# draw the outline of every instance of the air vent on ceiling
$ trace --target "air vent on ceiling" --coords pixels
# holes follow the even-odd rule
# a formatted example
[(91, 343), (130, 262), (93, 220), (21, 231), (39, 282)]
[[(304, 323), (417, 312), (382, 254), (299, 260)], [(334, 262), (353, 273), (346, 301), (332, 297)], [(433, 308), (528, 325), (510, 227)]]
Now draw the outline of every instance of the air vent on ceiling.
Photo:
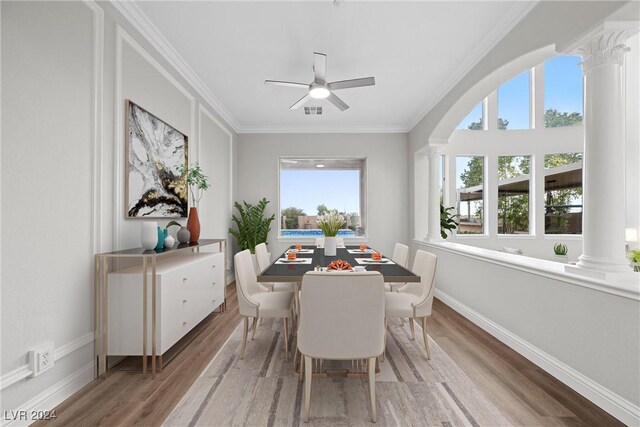
[(322, 115), (322, 107), (310, 107), (306, 106), (304, 107), (305, 115)]

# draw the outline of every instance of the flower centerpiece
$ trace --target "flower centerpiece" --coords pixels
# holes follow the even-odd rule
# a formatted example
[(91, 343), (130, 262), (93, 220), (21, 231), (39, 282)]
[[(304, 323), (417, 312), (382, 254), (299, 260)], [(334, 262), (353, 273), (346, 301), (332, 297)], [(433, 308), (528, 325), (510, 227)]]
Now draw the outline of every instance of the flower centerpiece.
[(325, 245), (324, 243), (325, 256), (336, 256), (336, 236), (338, 232), (345, 224), (345, 220), (344, 216), (338, 213), (337, 210), (332, 210), (325, 214), (317, 217), (317, 222), (325, 237)]
[(640, 250), (630, 250), (626, 252), (626, 254), (627, 258), (631, 261), (631, 265), (633, 268), (635, 272), (640, 272)]

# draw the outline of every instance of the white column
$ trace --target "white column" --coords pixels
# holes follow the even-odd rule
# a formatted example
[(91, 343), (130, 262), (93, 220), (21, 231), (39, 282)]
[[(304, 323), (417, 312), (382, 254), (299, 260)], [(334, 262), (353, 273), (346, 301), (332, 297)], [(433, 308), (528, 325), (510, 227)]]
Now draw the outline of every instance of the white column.
[(624, 53), (627, 49), (624, 44), (626, 34), (622, 31), (605, 31), (584, 44), (579, 51), (583, 58), (584, 92), (584, 118), (585, 138), (583, 172), (583, 251), (576, 268), (568, 268), (569, 271), (605, 279), (630, 270), (625, 254), (625, 188), (624, 119), (622, 69)]
[(440, 229), (440, 205), (439, 170), (440, 150), (436, 147), (429, 147), (427, 151), (428, 155), (428, 189), (428, 234), (427, 236), (429, 240), (441, 240)]

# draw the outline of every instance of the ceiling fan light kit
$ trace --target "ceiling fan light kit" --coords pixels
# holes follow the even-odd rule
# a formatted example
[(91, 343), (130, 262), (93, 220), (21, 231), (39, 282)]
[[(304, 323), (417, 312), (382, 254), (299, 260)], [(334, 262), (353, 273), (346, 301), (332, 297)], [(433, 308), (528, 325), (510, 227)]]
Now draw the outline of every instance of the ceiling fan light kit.
[(306, 95), (291, 106), (290, 109), (298, 109), (312, 99), (326, 99), (341, 111), (344, 111), (350, 107), (332, 92), (336, 90), (375, 85), (375, 77), (370, 77), (346, 80), (326, 83), (326, 67), (327, 57), (325, 54), (314, 52), (314, 63), (313, 67), (314, 75), (314, 81), (309, 84), (285, 81), (269, 80), (265, 80), (265, 84), (300, 88), (304, 88), (309, 91)]

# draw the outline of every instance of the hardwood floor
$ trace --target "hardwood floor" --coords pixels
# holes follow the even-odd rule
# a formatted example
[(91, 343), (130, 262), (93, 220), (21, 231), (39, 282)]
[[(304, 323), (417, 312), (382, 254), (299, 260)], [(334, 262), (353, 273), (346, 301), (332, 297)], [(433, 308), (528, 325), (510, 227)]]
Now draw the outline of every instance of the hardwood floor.
[[(438, 300), (434, 300), (433, 314), (428, 321), (429, 333), (475, 384), (500, 410), (513, 425), (550, 426), (572, 426), (585, 425), (594, 426), (623, 425), (615, 419), (467, 320)], [(58, 419), (49, 422), (64, 425), (160, 425), (165, 419), (240, 322), (234, 285), (228, 288), (227, 311), (220, 317), (204, 325), (204, 329), (152, 382), (150, 376), (144, 378), (140, 372), (115, 371), (105, 380), (95, 380), (57, 408)]]

